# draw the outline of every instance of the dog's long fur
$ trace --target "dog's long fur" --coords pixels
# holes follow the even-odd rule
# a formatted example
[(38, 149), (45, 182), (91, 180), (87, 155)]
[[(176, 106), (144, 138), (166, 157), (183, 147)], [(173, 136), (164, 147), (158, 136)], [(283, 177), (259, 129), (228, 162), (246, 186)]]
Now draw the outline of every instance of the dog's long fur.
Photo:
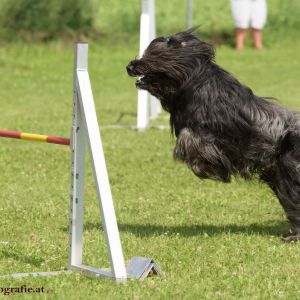
[(147, 90), (159, 99), (164, 109), (170, 113), (170, 123), (172, 131), (177, 137), (176, 146), (174, 150), (174, 158), (182, 161), (187, 164), (196, 175), (201, 178), (209, 178), (229, 182), (232, 175), (239, 175), (245, 178), (249, 178), (254, 174), (259, 174), (261, 180), (267, 183), (276, 194), (284, 210), (291, 225), (291, 230), (284, 240), (288, 242), (300, 239), (300, 119), (296, 113), (280, 106), (270, 99), (257, 96), (247, 87), (242, 84), (229, 73), (213, 62), (215, 52), (213, 46), (198, 39), (193, 33), (193, 29), (172, 36), (155, 38), (145, 51), (141, 59), (132, 60), (127, 67), (128, 75), (141, 77), (136, 83), (137, 88)]

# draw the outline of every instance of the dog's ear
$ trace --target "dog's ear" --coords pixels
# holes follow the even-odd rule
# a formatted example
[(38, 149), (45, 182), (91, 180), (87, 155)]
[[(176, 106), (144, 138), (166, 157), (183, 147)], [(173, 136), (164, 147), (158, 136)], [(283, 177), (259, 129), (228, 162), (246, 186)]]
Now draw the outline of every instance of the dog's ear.
[(188, 30), (181, 32), (176, 33), (175, 36), (176, 37), (182, 40), (181, 45), (181, 47), (185, 47), (189, 44), (184, 40), (194, 39), (192, 38), (197, 38), (197, 36), (195, 34), (198, 30), (200, 26), (195, 26), (193, 27), (188, 29)]
[(196, 26), (190, 28), (185, 31), (181, 32), (179, 32), (175, 35), (181, 36), (184, 36), (195, 35), (195, 33), (197, 33), (200, 27), (200, 25)]
[(192, 34), (192, 35), (197, 32), (198, 32), (198, 31), (200, 27), (200, 25), (196, 25), (198, 26), (194, 26), (190, 28), (186, 31), (184, 33), (188, 34)]

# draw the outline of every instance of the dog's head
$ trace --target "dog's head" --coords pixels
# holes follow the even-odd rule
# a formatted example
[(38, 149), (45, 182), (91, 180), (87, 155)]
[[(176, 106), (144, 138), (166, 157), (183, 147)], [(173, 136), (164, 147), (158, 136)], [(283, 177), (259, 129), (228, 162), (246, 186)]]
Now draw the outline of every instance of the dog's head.
[(147, 90), (153, 95), (160, 99), (164, 108), (168, 111), (168, 107), (164, 107), (164, 103), (170, 101), (179, 92), (181, 88), (189, 79), (192, 75), (202, 67), (213, 60), (214, 56), (214, 50), (213, 46), (198, 39), (193, 33), (196, 29), (194, 28), (184, 32), (177, 33), (171, 36), (157, 38), (152, 41), (144, 52), (142, 58), (132, 60), (127, 67), (127, 71), (130, 76), (139, 77), (136, 83), (136, 88)]

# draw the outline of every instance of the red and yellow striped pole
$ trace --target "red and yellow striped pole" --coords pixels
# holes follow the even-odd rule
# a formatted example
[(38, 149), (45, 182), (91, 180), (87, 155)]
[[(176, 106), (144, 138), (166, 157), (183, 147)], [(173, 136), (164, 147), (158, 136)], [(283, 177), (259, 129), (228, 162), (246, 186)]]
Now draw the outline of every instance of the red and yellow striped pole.
[(5, 137), (10, 138), (21, 139), (31, 141), (37, 141), (49, 143), (65, 145), (70, 145), (70, 139), (52, 136), (43, 135), (27, 133), (21, 132), (4, 130), (0, 130), (0, 137)]

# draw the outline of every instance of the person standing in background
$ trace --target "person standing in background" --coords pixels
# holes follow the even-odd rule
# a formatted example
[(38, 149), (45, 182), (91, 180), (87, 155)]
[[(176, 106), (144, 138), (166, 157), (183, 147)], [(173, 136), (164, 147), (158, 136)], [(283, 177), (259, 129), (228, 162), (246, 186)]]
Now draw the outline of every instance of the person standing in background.
[(267, 7), (266, 0), (231, 0), (231, 4), (232, 14), (235, 25), (236, 49), (239, 50), (244, 48), (244, 43), (247, 31), (250, 25), (251, 29), (251, 33), (255, 49), (262, 49), (263, 45), (262, 40), (262, 31), (266, 22), (267, 14)]

